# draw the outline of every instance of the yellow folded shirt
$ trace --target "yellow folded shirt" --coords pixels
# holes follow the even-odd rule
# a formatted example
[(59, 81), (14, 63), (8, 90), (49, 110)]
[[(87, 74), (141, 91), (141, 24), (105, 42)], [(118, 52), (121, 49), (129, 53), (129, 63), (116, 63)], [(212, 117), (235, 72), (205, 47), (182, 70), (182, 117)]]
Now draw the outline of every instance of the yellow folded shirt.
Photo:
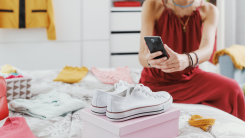
[(218, 51), (215, 52), (213, 59), (213, 63), (216, 64), (218, 63), (219, 56), (225, 55), (229, 55), (233, 63), (236, 68), (242, 70), (245, 66), (245, 46), (239, 45), (234, 45), (229, 48), (226, 48), (222, 50)]
[(63, 68), (63, 70), (62, 70), (54, 81), (61, 81), (67, 83), (77, 83), (81, 81), (86, 75), (88, 73), (88, 69), (85, 67), (80, 67), (82, 68), (76, 67), (75, 68), (73, 67), (65, 66), (67, 67)]
[(192, 118), (188, 120), (190, 121), (188, 121), (191, 126), (198, 127), (204, 130), (205, 131), (209, 131), (215, 123), (215, 119), (209, 118), (205, 118), (199, 115), (194, 115), (190, 117)]
[(16, 73), (16, 69), (10, 65), (4, 65), (1, 70), (2, 73), (10, 74), (11, 73)]

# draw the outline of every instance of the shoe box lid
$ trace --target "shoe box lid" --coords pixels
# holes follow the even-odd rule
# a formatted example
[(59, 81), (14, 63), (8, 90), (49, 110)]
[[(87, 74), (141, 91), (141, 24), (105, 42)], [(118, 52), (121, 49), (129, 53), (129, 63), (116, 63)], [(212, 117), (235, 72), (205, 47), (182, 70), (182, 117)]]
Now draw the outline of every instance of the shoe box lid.
[(180, 110), (178, 108), (172, 107), (169, 110), (163, 113), (156, 115), (155, 115), (144, 117), (137, 118), (129, 120), (122, 122), (114, 122), (107, 120), (107, 117), (105, 116), (99, 116), (92, 114), (90, 108), (83, 109), (81, 112), (81, 118), (86, 121), (101, 128), (110, 132), (114, 134), (119, 136), (123, 136), (140, 130), (154, 126), (174, 119), (179, 118), (180, 114)]

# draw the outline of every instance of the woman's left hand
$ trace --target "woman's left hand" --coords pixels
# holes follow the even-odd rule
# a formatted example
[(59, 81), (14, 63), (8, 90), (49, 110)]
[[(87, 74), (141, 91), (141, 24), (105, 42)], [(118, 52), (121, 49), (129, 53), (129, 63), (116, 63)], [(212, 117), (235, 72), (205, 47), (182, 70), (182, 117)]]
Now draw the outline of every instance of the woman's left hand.
[(156, 68), (160, 69), (164, 72), (169, 73), (174, 72), (181, 71), (188, 67), (189, 65), (189, 59), (187, 55), (185, 54), (179, 54), (175, 52), (171, 49), (165, 44), (164, 47), (167, 52), (169, 56), (169, 59), (160, 63)]

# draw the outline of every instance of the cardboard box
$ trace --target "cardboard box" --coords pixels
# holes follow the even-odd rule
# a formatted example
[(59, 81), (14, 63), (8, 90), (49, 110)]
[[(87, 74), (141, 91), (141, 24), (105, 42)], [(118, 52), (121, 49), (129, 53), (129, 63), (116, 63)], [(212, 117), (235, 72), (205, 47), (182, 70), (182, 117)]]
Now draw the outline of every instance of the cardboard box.
[(30, 99), (32, 95), (31, 94), (31, 78), (27, 77), (25, 77), (23, 78), (6, 79), (5, 78), (6, 83), (7, 91), (6, 95), (8, 103), (9, 102), (14, 99)]
[(180, 110), (172, 106), (169, 110), (161, 114), (144, 117), (133, 119), (127, 121), (121, 122), (112, 122), (108, 120), (107, 120), (106, 116), (97, 116), (92, 114), (90, 109), (88, 108), (81, 111), (81, 117), (83, 121), (83, 123), (82, 138), (174, 138), (178, 136), (179, 132), (178, 127), (179, 129), (179, 122)]

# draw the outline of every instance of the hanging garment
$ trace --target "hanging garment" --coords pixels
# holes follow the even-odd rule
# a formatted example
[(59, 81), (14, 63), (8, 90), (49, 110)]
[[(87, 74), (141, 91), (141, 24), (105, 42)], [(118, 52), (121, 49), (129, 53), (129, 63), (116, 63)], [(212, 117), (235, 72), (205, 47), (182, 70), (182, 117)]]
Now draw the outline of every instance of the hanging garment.
[(47, 28), (47, 35), (49, 40), (56, 40), (55, 26), (54, 21), (54, 15), (52, 3), (52, 0), (0, 0), (0, 28), (36, 28), (43, 27)]
[(0, 138), (36, 138), (34, 134), (31, 131), (27, 123), (26, 122), (25, 118), (21, 117), (11, 117), (7, 118), (7, 119), (2, 127), (0, 127)]
[(120, 80), (125, 81), (130, 84), (133, 84), (133, 81), (130, 75), (130, 71), (128, 67), (119, 67), (115, 70), (111, 70), (103, 71), (98, 69), (94, 67), (95, 68), (91, 68), (92, 73), (103, 83), (106, 84), (114, 84), (119, 82)]
[(84, 108), (86, 105), (86, 101), (84, 100), (72, 98), (71, 96), (65, 93), (61, 93), (54, 90), (48, 93), (44, 94), (39, 94), (39, 95), (28, 100), (29, 99), (15, 99), (9, 102), (9, 109), (16, 112), (25, 113), (30, 115), (31, 116), (43, 119), (48, 119), (59, 116), (63, 116), (70, 112), (78, 110)]
[[(198, 66), (194, 68), (192, 67), (184, 69), (186, 70), (170, 73), (166, 73), (159, 69), (153, 68), (144, 68), (141, 77), (140, 82), (146, 86), (150, 87), (154, 92), (161, 91), (166, 91), (170, 93), (173, 98), (174, 103), (183, 103), (198, 104), (202, 104), (218, 108), (231, 114), (245, 121), (245, 103), (244, 96), (242, 90), (236, 81), (215, 73), (208, 72), (202, 71)], [(163, 0), (164, 10), (154, 27), (153, 35), (161, 37), (163, 43), (168, 45), (172, 50), (180, 54), (193, 52), (198, 49), (201, 42), (201, 38), (202, 36), (201, 32), (202, 20), (199, 10), (202, 6), (200, 6), (195, 10), (191, 14), (188, 23), (186, 27), (186, 32), (183, 31), (183, 27), (176, 14), (172, 10), (168, 8), (164, 2), (168, 0)], [(184, 16), (180, 18), (184, 23), (188, 18), (188, 16)]]
[(233, 63), (236, 68), (242, 70), (244, 67), (245, 69), (245, 46), (239, 45), (234, 45), (232, 46), (216, 52), (215, 53), (213, 60), (214, 65), (215, 64), (218, 64), (219, 56), (225, 55), (229, 55)]
[(2, 120), (7, 117), (8, 117), (9, 113), (7, 102), (6, 93), (7, 92), (6, 87), (6, 83), (4, 78), (0, 76), (0, 120)]
[(53, 80), (56, 81), (61, 81), (67, 83), (77, 83), (81, 81), (86, 75), (88, 73), (88, 69), (85, 67), (80, 67), (82, 68), (76, 67), (72, 67), (66, 66), (59, 74), (56, 79)]

